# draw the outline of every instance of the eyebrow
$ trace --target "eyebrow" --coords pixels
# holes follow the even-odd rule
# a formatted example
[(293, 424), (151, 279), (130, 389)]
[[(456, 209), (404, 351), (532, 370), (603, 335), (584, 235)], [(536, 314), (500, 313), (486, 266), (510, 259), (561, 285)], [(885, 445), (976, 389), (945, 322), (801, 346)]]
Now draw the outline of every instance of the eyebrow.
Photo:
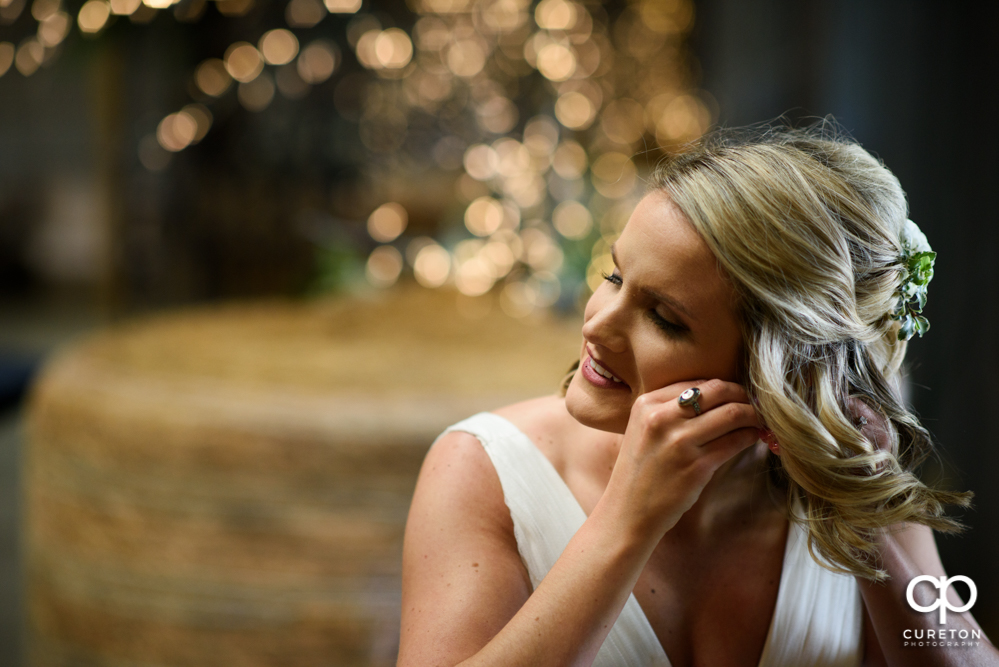
[[(684, 305), (675, 299), (669, 296), (646, 287), (641, 287), (640, 291), (644, 294), (667, 305), (686, 316), (692, 320), (697, 320)], [(610, 247), (610, 252), (615, 265), (620, 268), (618, 263), (614, 243)]]

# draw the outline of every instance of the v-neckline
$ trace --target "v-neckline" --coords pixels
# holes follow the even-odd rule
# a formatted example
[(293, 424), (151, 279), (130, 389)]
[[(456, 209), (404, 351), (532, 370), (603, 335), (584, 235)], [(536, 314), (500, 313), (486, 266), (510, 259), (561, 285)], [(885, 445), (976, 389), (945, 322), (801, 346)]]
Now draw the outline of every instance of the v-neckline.
[[(792, 544), (794, 526), (788, 522), (781, 568), (781, 576), (779, 581), (777, 598), (771, 616), (764, 644), (763, 650), (757, 663), (757, 667), (762, 667), (763, 661), (766, 657), (771, 642), (774, 625), (780, 611), (781, 593), (785, 587), (789, 570), (787, 561)], [(507, 418), (491, 413), (486, 413), (507, 423), (548, 465), (551, 471), (585, 518), (589, 517), (568, 485), (555, 466), (529, 436)], [(629, 595), (629, 600), (633, 599), (641, 619), (651, 632), (669, 667), (672, 667), (672, 663), (659, 637), (648, 618), (647, 614), (632, 590)]]

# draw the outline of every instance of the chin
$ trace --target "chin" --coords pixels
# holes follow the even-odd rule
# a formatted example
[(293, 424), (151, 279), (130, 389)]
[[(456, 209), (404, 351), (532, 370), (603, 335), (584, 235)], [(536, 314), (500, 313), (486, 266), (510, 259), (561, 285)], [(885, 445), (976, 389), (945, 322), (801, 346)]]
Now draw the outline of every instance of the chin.
[(628, 400), (621, 400), (625, 394), (620, 394), (618, 400), (607, 400), (606, 391), (592, 386), (577, 372), (573, 377), (566, 391), (565, 406), (571, 417), (584, 426), (603, 431), (621, 434), (625, 432), (630, 418), (631, 408), (631, 394), (627, 394)]

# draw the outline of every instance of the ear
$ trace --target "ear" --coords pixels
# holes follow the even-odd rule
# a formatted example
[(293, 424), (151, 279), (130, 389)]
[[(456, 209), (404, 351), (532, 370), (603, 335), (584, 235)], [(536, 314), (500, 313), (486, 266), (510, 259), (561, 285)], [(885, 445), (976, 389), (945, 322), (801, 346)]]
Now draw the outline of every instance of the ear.
[(775, 455), (780, 456), (780, 448), (775, 436), (769, 429), (757, 429), (761, 440), (768, 445), (768, 447)]

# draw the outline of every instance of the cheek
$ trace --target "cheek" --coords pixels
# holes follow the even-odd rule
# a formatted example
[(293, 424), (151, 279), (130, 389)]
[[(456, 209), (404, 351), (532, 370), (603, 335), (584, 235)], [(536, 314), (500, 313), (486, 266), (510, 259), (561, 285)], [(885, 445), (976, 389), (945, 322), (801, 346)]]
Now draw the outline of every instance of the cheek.
[(690, 356), (688, 352), (685, 356), (678, 347), (651, 342), (643, 346), (636, 346), (635, 353), (635, 361), (639, 377), (641, 381), (641, 392), (645, 393), (657, 390), (674, 383), (687, 379), (691, 369), (689, 364)]
[(635, 364), (642, 383), (641, 392), (645, 393), (657, 390), (674, 383), (719, 377), (718, 355), (712, 350), (698, 346), (688, 339), (672, 338), (660, 332), (655, 326), (651, 324), (637, 335), (634, 346)]
[(717, 379), (734, 382), (738, 380), (738, 356), (729, 346), (721, 347), (696, 347), (685, 341), (659, 341), (658, 343), (650, 342), (645, 346), (636, 345), (635, 358), (639, 376), (642, 381), (642, 393), (650, 392), (675, 383), (700, 380)]

